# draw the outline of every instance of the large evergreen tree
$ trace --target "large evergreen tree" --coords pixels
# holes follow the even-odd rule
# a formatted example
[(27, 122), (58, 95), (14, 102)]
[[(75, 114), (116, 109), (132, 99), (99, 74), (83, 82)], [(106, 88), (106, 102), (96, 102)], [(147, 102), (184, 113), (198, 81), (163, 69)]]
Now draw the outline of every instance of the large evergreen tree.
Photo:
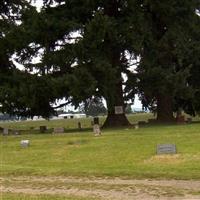
[[(52, 91), (51, 84), (53, 84), (49, 79), (30, 74), (25, 70), (19, 70), (15, 64), (15, 60), (18, 60), (17, 53), (24, 49), (27, 45), (31, 39), (27, 36), (27, 32), (22, 28), (22, 22), (27, 13), (28, 13), (35, 9), (26, 1), (20, 0), (11, 0), (7, 1), (1, 1), (0, 6), (0, 98), (1, 112), (7, 113), (11, 115), (26, 116), (43, 115), (41, 116), (48, 117), (53, 111), (50, 105), (50, 103), (55, 101)], [(44, 89), (46, 92), (44, 95)]]
[[(1, 85), (0, 96), (0, 102), (6, 112), (32, 116), (37, 114), (48, 118), (54, 111), (54, 102), (58, 99), (65, 98), (67, 104), (72, 103), (76, 106), (94, 96), (99, 98), (103, 97), (106, 101), (108, 110), (108, 116), (104, 126), (115, 126), (128, 125), (129, 123), (124, 113), (127, 101), (134, 98), (137, 89), (135, 84), (139, 82), (139, 91), (145, 106), (156, 108), (158, 121), (173, 121), (173, 111), (182, 108), (191, 113), (199, 109), (199, 104), (196, 99), (199, 95), (198, 76), (199, 70), (199, 49), (197, 45), (199, 41), (198, 31), (194, 31), (199, 26), (199, 17), (197, 13), (199, 6), (199, 0), (171, 0), (167, 1), (137, 0), (94, 0), (46, 0), (40, 12), (31, 6), (22, 1), (14, 1), (14, 8), (10, 7), (11, 4), (3, 4), (4, 13), (12, 13), (17, 8), (17, 14), (10, 20), (12, 27), (6, 22), (9, 18), (1, 18), (3, 25), (0, 44), (1, 64), (7, 71), (9, 80), (8, 84)], [(13, 64), (11, 57), (15, 52), (16, 60), (24, 66), (25, 70), (21, 71), (17, 70)], [(135, 58), (139, 59), (138, 74), (131, 72), (130, 68)], [(115, 106), (122, 106), (123, 113), (115, 114)], [(20, 25), (15, 24), (20, 16)], [(126, 74), (127, 80), (124, 80), (122, 74)], [(3, 74), (1, 81), (6, 79)], [(6, 11), (5, 6), (9, 5)]]
[[(138, 33), (139, 15), (140, 5), (136, 4), (135, 1), (118, 1), (114, 0), (110, 1), (83, 1), (79, 0), (67, 1), (62, 1), (46, 1), (44, 6), (39, 14), (34, 9), (23, 16), (23, 24), (19, 30), (20, 36), (25, 29), (26, 34), (25, 39), (27, 47), (18, 53), (19, 59), (18, 61), (22, 63), (28, 72), (34, 71), (38, 77), (43, 77), (57, 83), (56, 94), (58, 98), (65, 98), (67, 101), (76, 105), (93, 96), (104, 97), (107, 103), (108, 111), (108, 116), (104, 126), (114, 126), (128, 125), (129, 123), (124, 113), (125, 109), (125, 102), (127, 98), (134, 99), (135, 89), (127, 86), (122, 77), (122, 73), (129, 75), (131, 74), (129, 68), (133, 59), (136, 55), (136, 48), (138, 51), (141, 38)], [(30, 57), (40, 55), (40, 61), (34, 64), (30, 62)], [(121, 106), (124, 111), (120, 114), (115, 114), (115, 106)], [(123, 91), (122, 85), (127, 88)], [(128, 60), (127, 56), (132, 57)], [(52, 91), (56, 88), (53, 86)]]
[(140, 87), (141, 95), (144, 105), (156, 109), (157, 115), (157, 121), (166, 122), (174, 121), (173, 111), (177, 111), (179, 109), (186, 109), (186, 103), (188, 107), (190, 100), (194, 94), (191, 85), (188, 81), (191, 73), (191, 69), (195, 70), (194, 66), (199, 56), (200, 56), (199, 51), (193, 49), (198, 49), (199, 39), (199, 35), (198, 38), (196, 28), (199, 29), (200, 24), (199, 17), (197, 14), (197, 8), (199, 8), (199, 1), (195, 0), (174, 0), (164, 1), (166, 0), (154, 1), (149, 0), (147, 1), (143, 1), (142, 5), (144, 12), (145, 21), (146, 21), (145, 25), (147, 28), (146, 36), (143, 42), (143, 49), (141, 53), (141, 62), (138, 69), (140, 80)]

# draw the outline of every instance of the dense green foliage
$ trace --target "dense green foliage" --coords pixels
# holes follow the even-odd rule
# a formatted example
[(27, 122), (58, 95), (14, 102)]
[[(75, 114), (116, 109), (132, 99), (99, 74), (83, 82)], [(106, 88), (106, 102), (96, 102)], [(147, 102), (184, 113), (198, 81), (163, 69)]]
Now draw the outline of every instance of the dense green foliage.
[(143, 42), (143, 52), (141, 52), (141, 62), (138, 68), (139, 75), (141, 79), (140, 84), (141, 95), (143, 100), (144, 105), (148, 106), (150, 105), (153, 110), (156, 109), (158, 113), (158, 118), (161, 120), (171, 120), (173, 117), (173, 111), (177, 111), (181, 108), (190, 114), (195, 114), (195, 111), (198, 111), (198, 106), (192, 101), (196, 102), (200, 87), (198, 79), (199, 75), (197, 68), (199, 69), (199, 62), (200, 54), (199, 50), (200, 18), (196, 13), (197, 8), (200, 6), (199, 1), (193, 0), (194, 1), (180, 0), (172, 1), (147, 1), (142, 5), (145, 13), (147, 35)]
[(102, 101), (102, 99), (98, 98), (89, 98), (91, 99), (86, 99), (83, 104), (79, 106), (79, 110), (84, 113), (87, 115), (85, 116), (92, 116), (105, 115), (107, 114), (107, 110), (104, 105)]
[[(122, 106), (124, 113), (127, 104), (134, 100), (134, 95), (138, 92), (145, 106), (150, 108), (158, 113), (158, 119), (162, 121), (173, 121), (173, 112), (182, 109), (188, 113), (195, 115), (200, 109), (199, 60), (200, 56), (199, 43), (200, 23), (199, 10), (200, 4), (199, 0), (175, 0), (165, 1), (139, 0), (107, 1), (102, 0), (92, 1), (75, 0), (43, 1), (44, 5), (40, 11), (26, 2), (27, 1), (9, 1), (9, 4), (1, 3), (0, 12), (1, 16), (0, 61), (1, 66), (0, 77), (0, 101), (3, 111), (12, 114), (31, 116), (41, 115), (47, 118), (55, 111), (54, 103), (59, 99), (65, 99), (67, 104), (71, 103), (76, 106), (93, 97), (104, 98), (107, 104), (108, 112), (108, 118), (105, 123), (108, 126), (129, 124), (124, 114), (115, 115), (115, 106)], [(13, 62), (13, 54), (15, 60), (24, 66), (24, 71), (17, 70)], [(132, 65), (136, 67), (137, 73), (131, 69)], [(10, 15), (12, 10), (14, 14)]]
[[(199, 156), (200, 148), (199, 144), (200, 140), (199, 124), (190, 124), (192, 125), (174, 126), (161, 126), (147, 127), (136, 129), (112, 129), (102, 131), (102, 137), (94, 137), (92, 131), (84, 132), (68, 133), (59, 135), (41, 134), (31, 134), (16, 136), (0, 136), (1, 144), (1, 175), (37, 175), (41, 176), (48, 175), (92, 176), (96, 175), (119, 176), (125, 176), (137, 178), (163, 178), (190, 179), (200, 179), (199, 171), (200, 163)], [(156, 156), (156, 145), (162, 143), (171, 143), (177, 145), (178, 154), (170, 156)], [(30, 147), (25, 149), (20, 147), (20, 139), (30, 139)]]

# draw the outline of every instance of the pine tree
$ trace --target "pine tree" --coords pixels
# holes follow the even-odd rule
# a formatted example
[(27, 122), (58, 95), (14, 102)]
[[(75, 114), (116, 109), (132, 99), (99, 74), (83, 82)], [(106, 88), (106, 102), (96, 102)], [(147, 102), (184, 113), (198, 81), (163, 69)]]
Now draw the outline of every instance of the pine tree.
[[(169, 122), (174, 121), (173, 111), (177, 111), (181, 107), (182, 107), (180, 99), (185, 100), (192, 98), (193, 93), (191, 85), (188, 82), (188, 78), (190, 77), (191, 69), (195, 61), (195, 59), (189, 56), (194, 51), (192, 45), (196, 46), (199, 39), (194, 35), (195, 27), (200, 26), (199, 17), (197, 14), (197, 8), (199, 8), (199, 1), (195, 0), (184, 0), (154, 1), (148, 0), (150, 1), (143, 1), (142, 5), (144, 12), (146, 30), (147, 30), (145, 38), (143, 42), (143, 50), (141, 53), (141, 62), (138, 70), (140, 78), (140, 87), (141, 95), (144, 105), (155, 108), (155, 104), (157, 105), (156, 109), (157, 113), (157, 120), (163, 122)], [(196, 50), (195, 57), (199, 57), (199, 54)]]
[[(102, 97), (106, 99), (108, 110), (108, 116), (104, 126), (115, 126), (128, 125), (129, 123), (125, 115), (126, 94), (129, 99), (134, 97), (135, 89), (128, 87), (123, 91), (122, 85), (126, 86), (126, 82), (122, 79), (122, 73), (129, 75), (131, 74), (129, 68), (131, 63), (127, 56), (136, 57), (135, 49), (139, 49), (141, 39), (140, 35), (136, 34), (139, 23), (136, 17), (140, 8), (134, 1), (88, 1), (74, 0), (72, 1), (58, 1), (57, 5), (48, 0), (39, 14), (35, 11), (24, 14), (22, 30), (26, 30), (28, 36), (27, 43), (28, 47), (23, 49), (19, 55), (19, 61), (26, 67), (27, 71), (37, 70), (37, 75), (50, 79), (55, 82), (61, 81), (57, 89), (57, 98), (65, 98), (70, 102), (77, 106), (86, 99), (90, 98), (93, 96)], [(41, 56), (41, 62), (32, 65), (27, 58), (31, 55), (34, 56), (38, 54)], [(123, 110), (122, 114), (115, 114), (115, 106), (121, 106)]]

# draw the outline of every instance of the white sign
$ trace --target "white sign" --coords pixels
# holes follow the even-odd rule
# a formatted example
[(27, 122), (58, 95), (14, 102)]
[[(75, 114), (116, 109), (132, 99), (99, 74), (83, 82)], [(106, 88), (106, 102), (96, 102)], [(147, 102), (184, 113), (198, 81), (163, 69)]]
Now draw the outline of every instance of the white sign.
[(124, 113), (123, 110), (123, 106), (115, 106), (115, 114), (123, 114)]

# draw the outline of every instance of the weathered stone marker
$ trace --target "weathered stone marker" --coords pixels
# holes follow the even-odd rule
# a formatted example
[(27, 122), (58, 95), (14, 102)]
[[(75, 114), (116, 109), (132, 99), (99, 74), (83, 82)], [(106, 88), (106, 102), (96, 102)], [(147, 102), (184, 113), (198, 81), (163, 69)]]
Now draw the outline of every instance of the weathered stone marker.
[(3, 135), (8, 135), (9, 133), (9, 129), (5, 128), (3, 130)]
[(40, 133), (45, 133), (47, 129), (47, 127), (45, 126), (40, 126)]
[(30, 144), (29, 140), (22, 140), (20, 141), (21, 147), (28, 147)]
[(101, 134), (100, 126), (98, 124), (94, 124), (93, 127), (93, 131), (95, 135), (96, 136), (100, 136)]
[(176, 154), (177, 152), (176, 145), (174, 144), (158, 144), (157, 147), (157, 154), (160, 154), (158, 155), (163, 154)]
[(187, 118), (187, 123), (192, 123), (192, 118)]
[(12, 130), (12, 134), (15, 135), (20, 135), (19, 131), (17, 130)]
[(136, 124), (134, 127), (136, 128), (134, 129), (139, 129), (139, 125)]
[(81, 130), (82, 130), (82, 127), (81, 122), (78, 122), (78, 129)]
[(115, 106), (115, 114), (123, 114), (124, 113), (123, 108), (123, 106)]
[(62, 127), (57, 127), (56, 129), (55, 127), (53, 133), (64, 133), (64, 128)]

